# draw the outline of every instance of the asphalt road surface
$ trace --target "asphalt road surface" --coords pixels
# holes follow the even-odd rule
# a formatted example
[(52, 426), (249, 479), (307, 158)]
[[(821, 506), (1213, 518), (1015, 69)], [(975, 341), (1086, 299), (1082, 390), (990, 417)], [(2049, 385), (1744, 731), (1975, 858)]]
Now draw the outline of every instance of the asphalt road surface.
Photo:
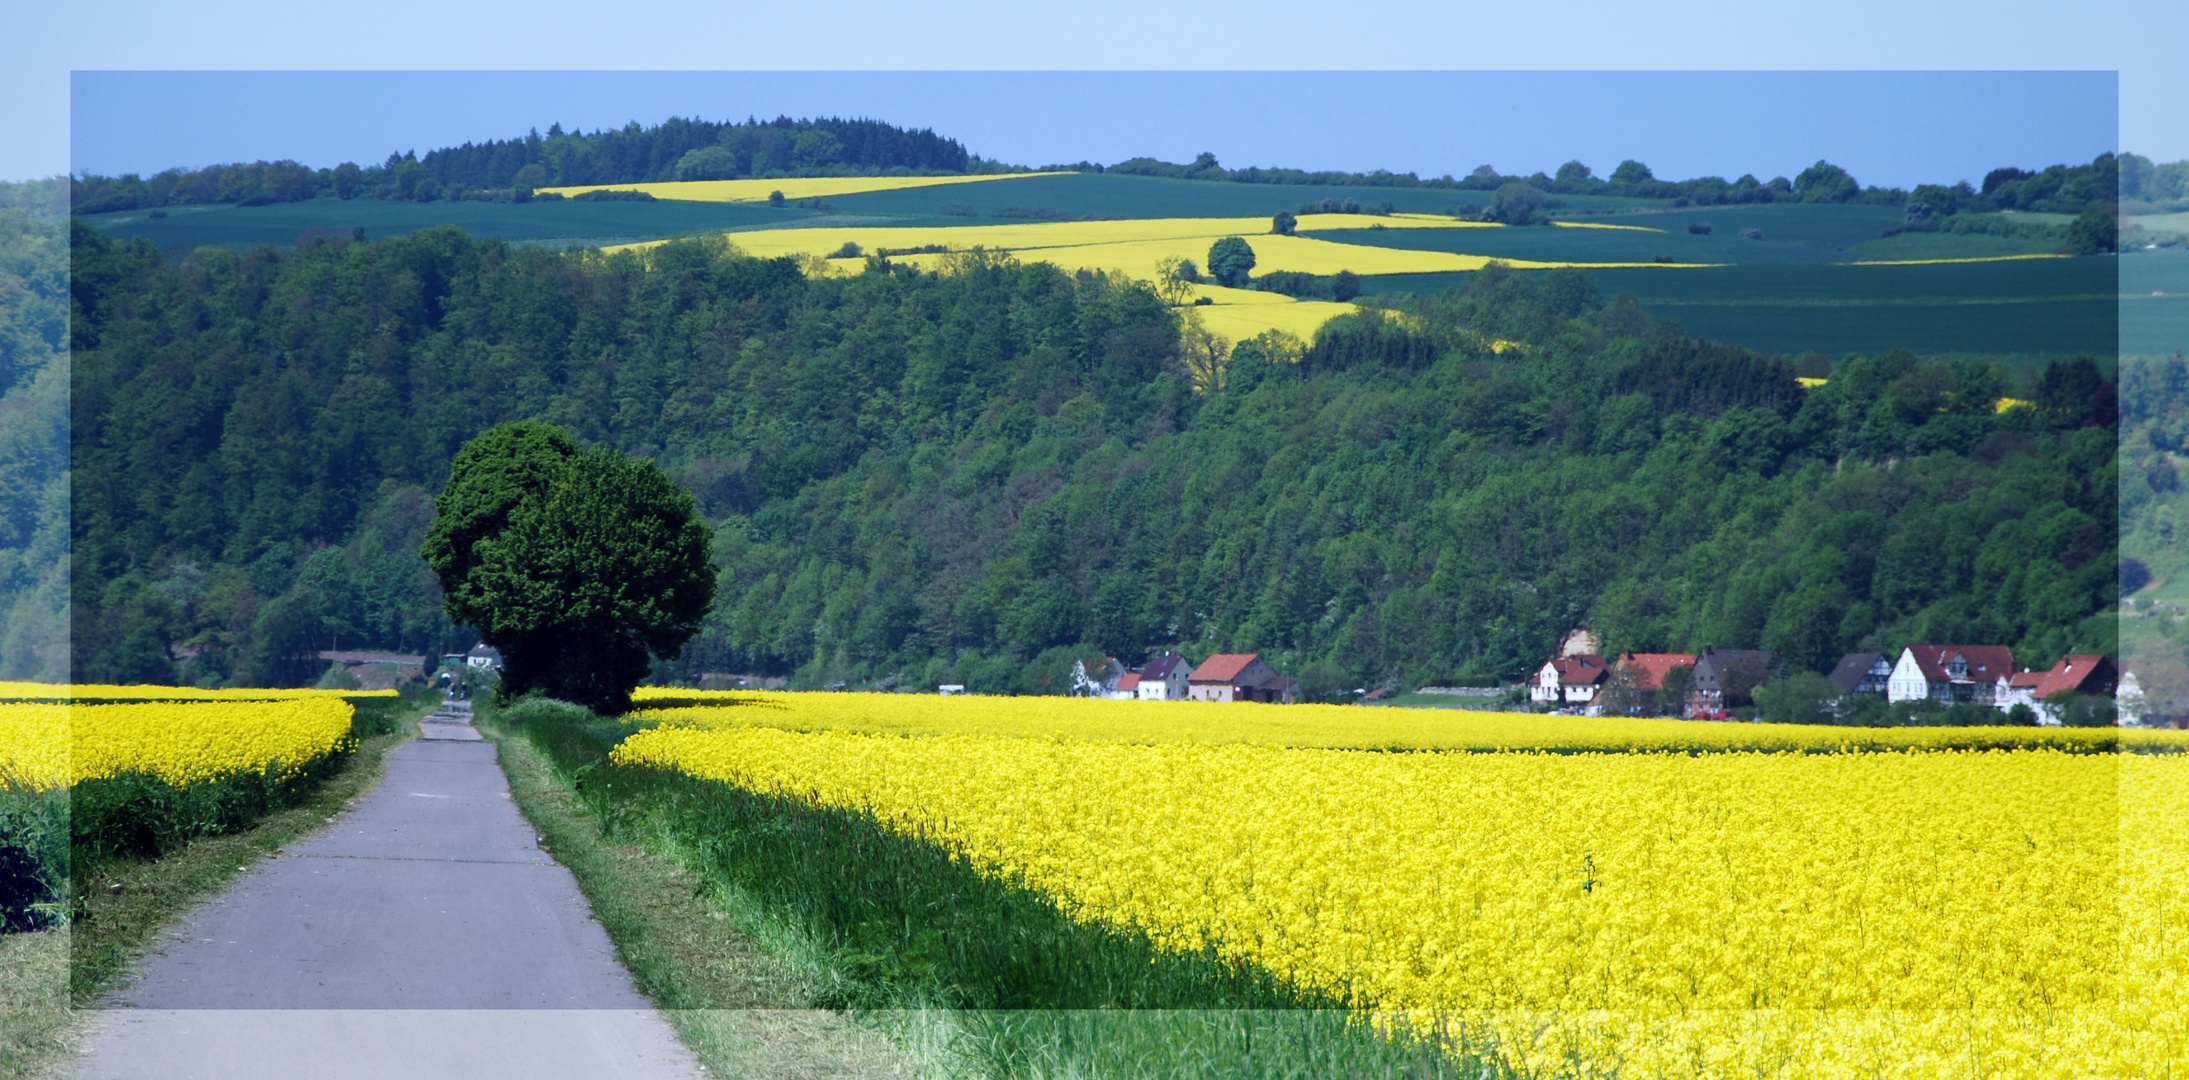
[(467, 703), (456, 703), (421, 725), (426, 736), (390, 750), (381, 782), (326, 830), (260, 865), (224, 897), (192, 913), (165, 937), (134, 986), (113, 996), (74, 1075), (84, 1080), (310, 1078), (611, 1078), (696, 1080), (701, 1071), (648, 1001), (637, 993), (568, 871), (546, 854), (512, 801), (495, 749), (470, 726)]

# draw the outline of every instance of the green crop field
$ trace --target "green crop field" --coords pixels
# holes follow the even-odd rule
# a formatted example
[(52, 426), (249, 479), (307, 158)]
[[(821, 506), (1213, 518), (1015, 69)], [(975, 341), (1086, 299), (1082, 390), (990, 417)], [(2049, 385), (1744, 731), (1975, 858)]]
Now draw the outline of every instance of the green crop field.
[[(1902, 266), (1767, 265), (1690, 269), (1629, 269), (1594, 272), (1605, 293), (1631, 292), (1655, 316), (1676, 321), (1691, 333), (1783, 353), (1874, 354), (1899, 346), (1922, 354), (2115, 355), (2120, 331), (2117, 323), (2122, 259), (2096, 258)], [(1466, 275), (1440, 273), (1363, 279), (1368, 293), (1435, 292), (1461, 284)]]
[(818, 215), (812, 211), (741, 204), (682, 202), (603, 202), (542, 200), (528, 203), (436, 202), (326, 198), (256, 207), (222, 205), (170, 207), (160, 219), (143, 210), (88, 216), (83, 219), (109, 236), (147, 238), (163, 249), (174, 245), (246, 248), (269, 244), (289, 246), (308, 230), (319, 229), (345, 234), (361, 226), (371, 238), (399, 235), (438, 225), (457, 225), (476, 235), (568, 246), (618, 243), (737, 228), (778, 227)]
[(2130, 355), (2162, 356), (2189, 349), (2189, 251), (2177, 250), (2131, 253), (2120, 258), (2120, 303), (2118, 312), (2122, 354)]
[[(1682, 262), (1758, 264), (1826, 264), (1868, 258), (1942, 258), (1929, 250), (1906, 255), (1890, 248), (1874, 252), (1870, 245), (1894, 243), (1904, 238), (1879, 239), (1880, 231), (1901, 221), (1901, 210), (1890, 207), (1788, 204), (1577, 216), (1565, 220), (1654, 230), (1535, 227), (1460, 230), (1374, 229), (1372, 219), (1362, 221), (1362, 228), (1311, 233), (1319, 238), (1348, 243), (1548, 261), (1650, 261), (1661, 258)], [(2056, 244), (2002, 247), (1988, 242), (2000, 238), (1914, 234), (1948, 243), (1933, 245), (1953, 258), (2043, 252)], [(1744, 228), (1761, 231), (1762, 239), (1742, 238)], [(1710, 225), (1709, 234), (1689, 232), (1690, 225)], [(1977, 241), (1957, 246), (1952, 241)]]

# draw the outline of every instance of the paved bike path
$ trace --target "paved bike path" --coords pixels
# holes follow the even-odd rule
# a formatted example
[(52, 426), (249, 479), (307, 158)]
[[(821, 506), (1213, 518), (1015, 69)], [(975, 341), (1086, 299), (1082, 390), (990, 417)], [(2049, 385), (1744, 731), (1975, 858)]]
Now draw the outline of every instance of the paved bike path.
[(324, 831), (258, 866), (222, 898), (188, 915), (165, 937), (135, 986), (114, 995), (76, 1075), (84, 1080), (207, 1077), (585, 1077), (692, 1080), (701, 1073), (663, 1020), (637, 992), (569, 872), (545, 853), (512, 801), (492, 743), (480, 740), (465, 710), (445, 709), (421, 725), (426, 735), (388, 751), (382, 780)]

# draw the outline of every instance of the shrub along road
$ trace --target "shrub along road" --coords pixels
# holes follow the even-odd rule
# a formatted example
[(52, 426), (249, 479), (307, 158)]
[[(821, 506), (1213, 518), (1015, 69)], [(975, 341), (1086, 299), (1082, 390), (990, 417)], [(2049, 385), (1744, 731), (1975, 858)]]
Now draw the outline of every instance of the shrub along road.
[(690, 1056), (634, 986), (569, 873), (538, 846), (536, 835), (512, 803), (494, 744), (479, 741), (466, 710), (429, 717), (423, 738), (389, 751), (382, 783), (331, 828), (248, 874), (228, 896), (186, 917), (162, 944), (134, 987), (116, 994), (75, 1075), (86, 1078), (189, 1077), (571, 1077), (688, 1078), (700, 1075)]

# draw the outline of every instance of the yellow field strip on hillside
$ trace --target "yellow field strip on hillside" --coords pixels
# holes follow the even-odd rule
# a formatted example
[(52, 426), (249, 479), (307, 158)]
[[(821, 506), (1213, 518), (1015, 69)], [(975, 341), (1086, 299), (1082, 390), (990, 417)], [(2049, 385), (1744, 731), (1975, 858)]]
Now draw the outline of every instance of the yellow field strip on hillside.
[(147, 685), (59, 684), (0, 681), (0, 701), (111, 700), (184, 701), (206, 700), (261, 701), (326, 698), (397, 697), (397, 690), (332, 690), (301, 688), (275, 689), (236, 688), (228, 689), (209, 689)]
[(1954, 264), (2069, 258), (2074, 256), (2055, 253), (2038, 253), (1974, 257), (1891, 260), (1859, 260), (1841, 265), (1866, 266), (1888, 266)]
[(324, 697), (298, 700), (80, 705), (37, 703), (0, 703), (0, 773), (12, 784), (43, 790), (123, 773), (147, 773), (179, 787), (236, 773), (270, 770), (287, 775), (340, 748), (349, 737), (353, 708), (348, 702)]
[(753, 727), (885, 735), (1015, 737), (1123, 743), (1245, 744), (1270, 747), (1399, 750), (1799, 751), (1903, 750), (2028, 747), (2082, 750), (2121, 743), (2141, 750), (2189, 749), (2189, 733), (2163, 730), (2050, 728), (1872, 728), (1728, 723), (1652, 718), (1580, 717), (1435, 709), (1371, 709), (1332, 705), (1255, 706), (1182, 701), (1119, 701), (1085, 698), (708, 691), (647, 687), (635, 691), (632, 722), (722, 730)]
[(598, 190), (643, 192), (662, 200), (714, 202), (765, 202), (778, 190), (786, 200), (795, 200), (1054, 175), (1058, 173), (1014, 173), (985, 175), (826, 177), (666, 182), (587, 185), (541, 188), (538, 192), (562, 194), (566, 197)]
[(949, 846), (987, 876), (1036, 888), (1080, 921), (1146, 931), (1165, 948), (1218, 953), (1351, 1000), (1381, 1018), (1451, 1031), (1509, 1061), (1520, 1075), (1727, 1078), (2159, 1076), (2162, 1063), (2189, 1060), (2189, 1016), (2179, 1006), (2189, 933), (2189, 757), (2017, 751), (1817, 754), (1404, 754), (950, 735), (916, 738), (750, 728), (655, 727), (629, 736), (613, 758), (868, 814), (889, 829)]
[[(1167, 256), (1205, 261), (1210, 244), (1228, 235), (1244, 238), (1256, 254), (1255, 272), (1290, 271), (1328, 275), (1346, 269), (1362, 275), (1480, 270), (1492, 257), (1350, 244), (1304, 236), (1272, 235), (1264, 218), (1180, 218), (924, 227), (854, 226), (752, 230), (729, 234), (730, 241), (742, 252), (757, 257), (832, 256), (848, 243), (858, 245), (862, 257), (837, 259), (843, 273), (864, 268), (863, 255), (889, 250), (940, 246), (955, 253), (976, 248), (1014, 253), (1025, 259), (1051, 262), (1065, 269), (1113, 269), (1144, 279), (1154, 274), (1156, 261)], [(1586, 268), (1691, 268), (1707, 264), (1639, 262), (1579, 262), (1499, 259), (1515, 269)], [(940, 263), (942, 255), (892, 256), (898, 261), (929, 267)], [(642, 250), (666, 241), (649, 241), (605, 250)], [(1463, 227), (1471, 223), (1447, 222), (1447, 227)]]
[(1551, 222), (1554, 227), (1645, 232), (1654, 233), (1664, 233), (1668, 230), (1651, 227), (1597, 222), (1562, 221)]

